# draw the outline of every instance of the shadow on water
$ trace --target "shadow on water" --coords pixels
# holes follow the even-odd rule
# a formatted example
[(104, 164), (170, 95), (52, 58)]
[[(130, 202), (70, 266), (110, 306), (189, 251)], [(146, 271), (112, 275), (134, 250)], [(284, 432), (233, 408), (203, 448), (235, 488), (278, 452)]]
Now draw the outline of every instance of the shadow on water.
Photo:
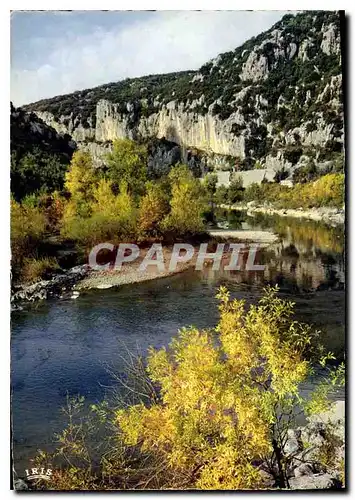
[(12, 315), (11, 369), (12, 373), (12, 400), (15, 466), (20, 472), (29, 465), (29, 459), (35, 455), (38, 448), (49, 449), (54, 434), (63, 428), (63, 419), (59, 410), (65, 403), (67, 391), (70, 395), (83, 394), (90, 404), (103, 398), (106, 390), (112, 383), (107, 367), (119, 374), (125, 372), (121, 357), (128, 350), (145, 354), (149, 346), (160, 347), (168, 344), (180, 327), (193, 324), (200, 328), (213, 327), (218, 320), (217, 303), (215, 298), (216, 288), (226, 283), (233, 296), (245, 299), (248, 304), (257, 302), (266, 283), (278, 284), (282, 295), (296, 302), (297, 319), (311, 323), (323, 331), (323, 343), (339, 357), (343, 357), (345, 341), (344, 228), (331, 228), (322, 224), (279, 217), (249, 217), (239, 212), (221, 212), (216, 215), (215, 223), (231, 229), (271, 229), (279, 235), (279, 242), (257, 252), (257, 263), (266, 264), (263, 272), (213, 271), (209, 265), (199, 272), (192, 270), (168, 278), (106, 290), (85, 291), (77, 300), (48, 301), (36, 306), (30, 306)]

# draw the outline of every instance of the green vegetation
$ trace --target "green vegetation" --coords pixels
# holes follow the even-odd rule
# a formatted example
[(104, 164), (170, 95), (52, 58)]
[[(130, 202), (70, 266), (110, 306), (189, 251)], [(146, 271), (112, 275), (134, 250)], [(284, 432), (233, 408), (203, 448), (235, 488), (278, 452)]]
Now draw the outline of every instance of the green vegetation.
[[(125, 379), (117, 378), (121, 383), (115, 405), (106, 402), (92, 406), (92, 416), (83, 413), (84, 398), (68, 401), (68, 425), (58, 437), (58, 447), (53, 456), (39, 455), (38, 462), (52, 463), (54, 474), (50, 482), (40, 481), (37, 487), (56, 490), (101, 489), (191, 489), (224, 490), (267, 489), (260, 467), (261, 462), (275, 482), (275, 488), (287, 488), (293, 454), (287, 450), (285, 436), (295, 425), (300, 409), (308, 416), (329, 409), (328, 391), (344, 384), (344, 364), (334, 368), (328, 363), (334, 356), (325, 352), (319, 342), (320, 332), (314, 331), (311, 326), (294, 320), (294, 304), (279, 297), (276, 289), (266, 288), (260, 302), (246, 310), (244, 301), (230, 298), (228, 291), (222, 287), (218, 292), (220, 318), (215, 330), (199, 330), (195, 327), (183, 328), (167, 349), (150, 349), (146, 364), (142, 358), (132, 356), (128, 363)], [(319, 368), (328, 373), (314, 391), (306, 396), (301, 393), (301, 387)], [(322, 463), (333, 466), (334, 441), (331, 435), (320, 450)], [(100, 439), (100, 451), (91, 447)]]
[(64, 177), (74, 149), (68, 135), (60, 136), (50, 127), (32, 113), (28, 114), (21, 109), (15, 109), (11, 104), (11, 190), (15, 199), (19, 201), (27, 195), (40, 191), (49, 192), (62, 189), (64, 184)]
[[(339, 52), (327, 54), (322, 49), (323, 34), (328, 26), (333, 26), (338, 39), (340, 31), (340, 16), (338, 12), (326, 11), (305, 11), (296, 15), (288, 14), (268, 30), (252, 38), (236, 49), (219, 55), (216, 59), (207, 62), (197, 71), (187, 71), (162, 75), (153, 75), (116, 82), (62, 96), (42, 100), (24, 107), (28, 110), (47, 111), (66, 123), (81, 124), (86, 128), (95, 128), (97, 103), (103, 98), (113, 104), (115, 110), (128, 120), (128, 127), (133, 130), (141, 118), (160, 111), (164, 105), (173, 100), (189, 111), (200, 114), (205, 114), (210, 111), (224, 121), (236, 112), (244, 116), (244, 121), (231, 124), (231, 133), (245, 138), (245, 157), (242, 167), (246, 168), (278, 149), (273, 141), (282, 138), (285, 133), (305, 123), (308, 134), (317, 129), (318, 120), (323, 119), (325, 125), (332, 124), (332, 137), (328, 146), (322, 153), (328, 158), (329, 154), (341, 144), (338, 140), (343, 135), (342, 85), (333, 85), (332, 77), (341, 75), (341, 60)], [(266, 59), (267, 77), (256, 81), (241, 79), (245, 63), (252, 52)], [(285, 152), (292, 164), (296, 163), (304, 151), (299, 143), (291, 147), (287, 147)], [(282, 32), (280, 40), (275, 39), (275, 30)], [(272, 132), (267, 130), (266, 124), (272, 124)], [(316, 152), (316, 146), (308, 148)]]
[(209, 173), (204, 177), (203, 182), (205, 187), (211, 199), (215, 194), (217, 189), (217, 185), (218, 179), (217, 174), (213, 173)]
[[(233, 173), (230, 187), (217, 187), (217, 176), (212, 173), (208, 174), (202, 183), (195, 178), (187, 166), (177, 165), (166, 175), (154, 181), (147, 180), (147, 156), (146, 147), (125, 139), (114, 142), (113, 152), (108, 156), (108, 167), (104, 169), (95, 169), (89, 153), (80, 151), (74, 153), (69, 167), (65, 174), (63, 191), (49, 193), (45, 190), (26, 196), (21, 203), (13, 200), (11, 217), (12, 267), (14, 279), (32, 281), (37, 277), (45, 276), (58, 267), (46, 259), (56, 257), (55, 248), (48, 248), (49, 236), (55, 236), (59, 245), (70, 243), (75, 245), (82, 259), (89, 248), (100, 242), (109, 241), (115, 244), (125, 241), (140, 241), (156, 239), (166, 242), (183, 238), (189, 238), (204, 232), (204, 224), (213, 204), (232, 204), (251, 201), (271, 204), (276, 207), (285, 208), (332, 206), (342, 207), (344, 202), (344, 173), (327, 174), (311, 182), (296, 185), (292, 188), (273, 183), (252, 184), (247, 189), (243, 188), (241, 177)], [(302, 181), (312, 176), (313, 171), (310, 167), (299, 172), (299, 176)]]
[(107, 156), (108, 176), (117, 189), (122, 182), (127, 184), (127, 188), (132, 195), (139, 195), (143, 193), (145, 188), (145, 183), (147, 180), (147, 147), (127, 139), (119, 139), (113, 142), (113, 151)]
[[(228, 188), (220, 187), (216, 193), (216, 199), (217, 203), (232, 204), (238, 202), (245, 202), (254, 201), (258, 203), (268, 203), (276, 208), (306, 208), (333, 207), (342, 208), (345, 201), (344, 195), (345, 177), (344, 173), (331, 173), (323, 176), (314, 181), (301, 184), (297, 184), (292, 187), (283, 186), (277, 183), (270, 183), (266, 182), (261, 184), (252, 183), (247, 189), (238, 188), (233, 182)], [(235, 194), (237, 188), (237, 196)]]
[(233, 176), (232, 179), (227, 191), (227, 195), (228, 203), (233, 204), (235, 203), (243, 200), (243, 182), (241, 177), (239, 176)]
[[(166, 103), (170, 101), (174, 92), (180, 95), (188, 94), (190, 87), (189, 81), (194, 77), (195, 72), (191, 71), (184, 71), (180, 72), (157, 75), (150, 75), (138, 78), (128, 78), (119, 82), (114, 82), (91, 89), (82, 90), (69, 94), (49, 99), (44, 99), (33, 104), (24, 107), (24, 109), (35, 109), (39, 111), (49, 111), (56, 117), (73, 115), (76, 119), (77, 117), (86, 129), (95, 123), (96, 115), (96, 104), (101, 99), (105, 99), (118, 105), (119, 112), (123, 114), (128, 114), (129, 110), (133, 111), (133, 120), (137, 120), (142, 115), (146, 116), (152, 113), (156, 110), (154, 103), (155, 97), (161, 96), (162, 102)], [(131, 107), (127, 107), (127, 103), (131, 103)]]
[(36, 207), (25, 206), (26, 204), (21, 205), (13, 199), (11, 201), (11, 242), (12, 264), (12, 275), (15, 280), (21, 275), (21, 270), (26, 259), (37, 256), (40, 245), (44, 237), (46, 229), (46, 219), (44, 214)]
[(208, 194), (202, 183), (194, 177), (186, 165), (176, 165), (170, 172), (168, 176), (164, 176), (154, 182), (147, 180), (146, 167), (146, 148), (128, 140), (121, 140), (114, 143), (113, 151), (108, 157), (108, 169), (95, 169), (90, 154), (82, 151), (75, 152), (65, 176), (64, 190), (61, 194), (57, 192), (50, 194), (43, 192), (32, 194), (23, 199), (22, 204), (12, 199), (11, 222), (12, 267), (14, 279), (30, 281), (46, 276), (59, 266), (53, 261), (54, 249), (48, 243), (49, 236), (55, 236), (58, 245), (75, 244), (80, 259), (95, 244), (109, 241), (115, 244), (130, 241), (141, 241), (155, 239), (170, 241), (181, 238), (189, 238), (204, 232), (204, 216), (207, 206)]

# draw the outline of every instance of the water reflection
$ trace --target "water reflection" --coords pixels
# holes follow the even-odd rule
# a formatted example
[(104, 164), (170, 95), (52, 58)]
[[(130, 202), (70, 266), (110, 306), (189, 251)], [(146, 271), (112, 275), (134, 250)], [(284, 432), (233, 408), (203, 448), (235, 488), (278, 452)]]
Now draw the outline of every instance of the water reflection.
[(344, 248), (344, 227), (331, 227), (318, 222), (277, 216), (266, 216), (259, 214), (252, 216), (237, 211), (217, 210), (215, 214), (215, 225), (231, 229), (273, 230), (280, 237), (278, 242), (258, 252), (257, 262), (266, 266), (264, 273), (246, 273), (231, 274), (231, 279), (242, 283), (254, 281), (279, 285), (282, 290), (292, 293), (308, 292), (318, 290), (343, 290), (345, 281)]
[(268, 229), (278, 233), (279, 242), (258, 251), (256, 261), (266, 266), (263, 272), (232, 271), (213, 271), (209, 265), (199, 272), (192, 270), (156, 281), (129, 285), (107, 290), (94, 290), (84, 293), (76, 300), (51, 301), (28, 306), (22, 312), (13, 313), (11, 350), (12, 372), (12, 400), (15, 466), (20, 470), (25, 469), (38, 448), (48, 449), (54, 433), (62, 430), (63, 424), (60, 408), (65, 404), (66, 391), (71, 395), (82, 394), (91, 403), (104, 398), (105, 388), (110, 384), (110, 378), (105, 367), (110, 366), (117, 373), (123, 373), (124, 367), (119, 357), (124, 345), (131, 351), (145, 353), (149, 346), (160, 347), (168, 344), (181, 326), (194, 325), (200, 328), (213, 327), (218, 320), (216, 290), (222, 284), (227, 285), (233, 297), (245, 300), (247, 304), (256, 303), (266, 283), (278, 284), (283, 296), (295, 302), (296, 319), (313, 324), (323, 332), (322, 340), (328, 349), (334, 351), (339, 359), (343, 358), (345, 339), (344, 241), (343, 228), (330, 228), (321, 224), (284, 218), (248, 217), (245, 213), (218, 213), (215, 221), (236, 229)]

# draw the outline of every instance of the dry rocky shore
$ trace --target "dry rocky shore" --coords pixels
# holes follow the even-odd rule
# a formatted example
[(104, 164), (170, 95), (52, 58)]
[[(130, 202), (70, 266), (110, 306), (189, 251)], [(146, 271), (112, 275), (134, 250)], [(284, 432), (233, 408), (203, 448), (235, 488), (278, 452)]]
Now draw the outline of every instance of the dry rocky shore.
[(335, 226), (345, 223), (345, 209), (332, 208), (328, 207), (323, 207), (307, 209), (300, 208), (294, 209), (278, 209), (268, 204), (260, 205), (253, 201), (243, 204), (228, 205), (222, 204), (221, 208), (244, 211), (246, 211), (248, 216), (257, 213), (262, 213), (266, 215), (276, 215), (288, 217), (309, 219), (310, 220), (321, 221), (327, 224)]

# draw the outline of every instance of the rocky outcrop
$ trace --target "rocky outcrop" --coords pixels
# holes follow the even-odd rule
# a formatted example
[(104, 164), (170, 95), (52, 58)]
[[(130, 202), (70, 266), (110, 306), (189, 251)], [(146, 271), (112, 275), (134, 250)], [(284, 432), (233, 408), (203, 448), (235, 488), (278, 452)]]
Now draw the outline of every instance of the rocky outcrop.
[(335, 54), (339, 54), (340, 50), (340, 37), (336, 25), (332, 24), (324, 28), (323, 32), (323, 36), (321, 45), (321, 49), (324, 53), (328, 55)]
[(268, 63), (267, 59), (264, 55), (259, 56), (256, 52), (252, 51), (243, 67), (240, 77), (243, 81), (252, 81), (254, 82), (267, 77), (268, 71)]
[[(288, 430), (287, 439), (282, 451), (287, 464), (286, 479), (287, 487), (293, 490), (323, 490), (344, 488), (343, 484), (345, 469), (345, 401), (336, 401), (330, 411), (314, 417), (304, 426)], [(263, 462), (259, 467), (262, 477), (265, 481), (264, 487), (271, 489), (277, 488), (277, 471), (270, 470), (270, 462)], [(327, 460), (324, 460), (324, 453), (326, 449)]]
[(44, 300), (50, 298), (65, 296), (69, 298), (77, 298), (79, 292), (72, 292), (72, 289), (75, 284), (89, 274), (90, 270), (88, 265), (82, 265), (70, 269), (62, 274), (55, 275), (50, 279), (46, 280), (42, 280), (30, 285), (18, 285), (13, 287), (11, 298), (11, 307), (13, 311), (22, 309), (21, 303), (26, 302), (33, 302), (39, 300)]
[[(51, 100), (41, 101), (28, 106), (58, 132), (70, 134), (80, 147), (93, 153), (96, 164), (102, 164), (102, 157), (112, 141), (119, 138), (147, 141), (153, 138), (163, 139), (178, 145), (180, 158), (186, 158), (186, 151), (196, 149), (205, 155), (204, 164), (213, 163), (216, 157), (234, 158), (239, 170), (253, 169), (257, 163), (267, 169), (292, 171), (312, 161), (318, 164), (326, 159), (331, 160), (343, 152), (343, 119), (339, 13), (319, 11), (286, 16), (271, 29), (233, 51), (220, 55), (202, 66), (199, 71), (142, 77), (79, 92)], [(158, 153), (157, 158), (166, 154), (164, 150)]]

